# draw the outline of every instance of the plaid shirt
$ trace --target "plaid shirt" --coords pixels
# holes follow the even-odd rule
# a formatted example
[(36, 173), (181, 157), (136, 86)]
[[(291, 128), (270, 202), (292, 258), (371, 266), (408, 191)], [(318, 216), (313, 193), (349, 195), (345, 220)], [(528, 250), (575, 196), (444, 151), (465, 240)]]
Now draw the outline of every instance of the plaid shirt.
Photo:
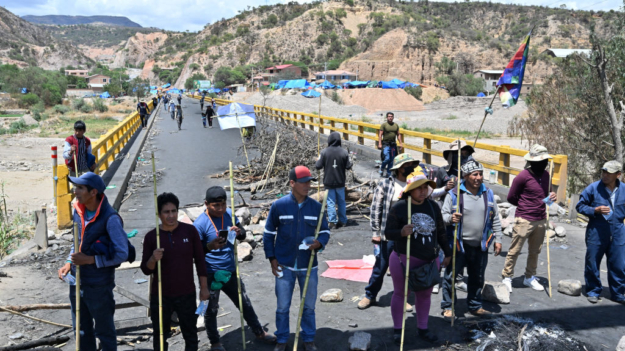
[(370, 211), (370, 226), (373, 233), (373, 237), (381, 237), (381, 239), (385, 241), (387, 240), (384, 234), (389, 210), (391, 206), (393, 193), (394, 193), (394, 182), (393, 177), (388, 177), (388, 178), (381, 180), (376, 187), (373, 194), (373, 198)]

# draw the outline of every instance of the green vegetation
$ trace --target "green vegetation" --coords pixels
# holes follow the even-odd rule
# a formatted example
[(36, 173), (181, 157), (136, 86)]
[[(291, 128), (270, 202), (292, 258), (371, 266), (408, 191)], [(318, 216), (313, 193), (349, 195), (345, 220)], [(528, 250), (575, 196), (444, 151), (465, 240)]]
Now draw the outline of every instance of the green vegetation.
[[(418, 127), (410, 128), (405, 122), (400, 125), (400, 128), (417, 132), (426, 133), (430, 133), (435, 135), (439, 135), (448, 137), (463, 138), (467, 140), (471, 138), (475, 138), (477, 134), (477, 131), (460, 130), (452, 129), (439, 129), (428, 127)], [(480, 138), (485, 138), (490, 139), (498, 136), (498, 134), (493, 133), (482, 130), (480, 134)]]
[(106, 112), (108, 111), (108, 107), (104, 102), (104, 100), (98, 97), (93, 99), (93, 107), (96, 111), (101, 112)]
[(0, 118), (5, 118), (10, 117), (14, 118), (15, 117), (21, 117), (24, 115), (22, 114), (4, 114), (0, 113)]
[(438, 76), (436, 79), (439, 84), (447, 88), (451, 96), (476, 96), (480, 92), (484, 91), (484, 79), (475, 77), (471, 74), (463, 74), (456, 72), (449, 76)]
[(75, 45), (80, 45), (104, 47), (109, 47), (117, 45), (138, 33), (148, 34), (154, 32), (159, 31), (158, 29), (131, 27), (113, 26), (87, 25), (69, 25), (65, 26), (59, 25), (46, 25), (42, 26), (57, 39), (71, 42)]
[(12, 94), (17, 94), (21, 93), (22, 88), (27, 88), (30, 93), (20, 99), (20, 103), (27, 107), (35, 104), (41, 99), (46, 106), (53, 106), (60, 103), (67, 87), (67, 80), (59, 71), (47, 71), (37, 67), (28, 67), (23, 69), (19, 69), (14, 65), (0, 65), (0, 83), (0, 89), (4, 90)]
[(196, 73), (194, 74), (186, 80), (184, 85), (186, 90), (187, 88), (188, 90), (193, 89), (195, 79), (196, 80), (207, 80), (207, 78), (204, 74), (198, 73)]
[(97, 138), (111, 129), (119, 123), (116, 119), (108, 117), (96, 117), (92, 115), (84, 115), (80, 116), (72, 117), (61, 116), (58, 118), (49, 120), (48, 128), (54, 130), (59, 135), (70, 135), (73, 131), (73, 125), (77, 120), (81, 120), (86, 123), (87, 127), (86, 135), (90, 138)]
[(407, 87), (403, 89), (408, 93), (418, 100), (421, 100), (422, 92), (423, 92), (421, 87), (419, 86), (417, 87)]
[(3, 180), (0, 184), (0, 260), (17, 248), (22, 240), (28, 238), (30, 234), (34, 229), (34, 224), (31, 216), (24, 216), (21, 211), (15, 211), (14, 215), (9, 216), (6, 200), (7, 196), (4, 189), (5, 187), (5, 183)]

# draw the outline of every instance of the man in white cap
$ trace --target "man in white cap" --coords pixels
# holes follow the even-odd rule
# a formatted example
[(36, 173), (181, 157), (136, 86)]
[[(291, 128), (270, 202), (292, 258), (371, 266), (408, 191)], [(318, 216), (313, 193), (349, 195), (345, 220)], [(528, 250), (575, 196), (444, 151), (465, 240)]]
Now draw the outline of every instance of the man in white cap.
[(528, 241), (528, 256), (523, 284), (537, 291), (544, 291), (544, 286), (535, 278), (539, 254), (540, 254), (548, 224), (546, 218), (546, 206), (544, 200), (547, 196), (552, 202), (557, 200), (556, 193), (550, 192), (549, 173), (545, 170), (551, 157), (544, 146), (535, 144), (524, 157), (527, 162), (525, 169), (516, 176), (509, 191), (507, 201), (517, 207), (515, 215), (512, 240), (506, 259), (504, 268), (502, 272), (503, 282), (511, 293), (512, 291), (512, 279), (517, 259), (525, 242)]
[(625, 305), (625, 227), (623, 223), (625, 219), (625, 188), (621, 184), (620, 179), (622, 172), (622, 164), (617, 161), (609, 161), (602, 166), (601, 180), (590, 184), (582, 193), (576, 208), (578, 212), (587, 216), (589, 221), (586, 231), (586, 240), (587, 250), (585, 260), (585, 279), (587, 298), (589, 302), (596, 303), (600, 301), (600, 295), (602, 291), (602, 283), (600, 277), (600, 267), (603, 256), (607, 257), (608, 283), (612, 300)]

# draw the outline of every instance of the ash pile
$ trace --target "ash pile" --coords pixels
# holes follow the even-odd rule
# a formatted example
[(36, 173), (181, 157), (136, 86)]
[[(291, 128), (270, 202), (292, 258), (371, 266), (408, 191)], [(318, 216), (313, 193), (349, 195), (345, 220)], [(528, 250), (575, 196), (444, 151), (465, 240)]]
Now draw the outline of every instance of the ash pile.
[(463, 324), (468, 330), (466, 345), (455, 344), (448, 346), (445, 350), (460, 350), (491, 351), (500, 350), (541, 351), (545, 350), (556, 351), (588, 351), (588, 347), (557, 325), (545, 323), (535, 322), (531, 319), (510, 315), (503, 315), (499, 317), (481, 321), (468, 321)]

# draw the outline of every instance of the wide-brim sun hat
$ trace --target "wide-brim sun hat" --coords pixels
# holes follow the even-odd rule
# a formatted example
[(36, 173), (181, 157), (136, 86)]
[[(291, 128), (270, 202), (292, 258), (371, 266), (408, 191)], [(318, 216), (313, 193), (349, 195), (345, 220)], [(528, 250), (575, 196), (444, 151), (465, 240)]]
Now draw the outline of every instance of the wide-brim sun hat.
[(470, 145), (468, 145), (466, 141), (462, 140), (454, 140), (454, 141), (450, 143), (448, 149), (444, 150), (443, 152), (443, 156), (446, 160), (447, 159), (450, 152), (454, 151), (458, 151), (458, 149), (463, 150), (470, 150), (470, 154), (472, 154), (475, 152), (474, 148)]
[(427, 178), (425, 174), (420, 171), (415, 171), (408, 176), (406, 180), (407, 184), (403, 190), (403, 194), (409, 193), (410, 191), (423, 185), (424, 184), (429, 184), (427, 185), (434, 189), (436, 188), (436, 182), (431, 180)]
[(524, 157), (525, 160), (529, 162), (539, 162), (545, 160), (554, 158), (552, 156), (548, 154), (547, 148), (543, 146), (538, 144), (534, 144), (530, 149), (530, 150)]
[(389, 169), (392, 170), (396, 170), (400, 168), (404, 164), (410, 162), (416, 162), (417, 164), (421, 161), (415, 160), (410, 154), (406, 153), (402, 153), (395, 157), (393, 163), (393, 167)]

